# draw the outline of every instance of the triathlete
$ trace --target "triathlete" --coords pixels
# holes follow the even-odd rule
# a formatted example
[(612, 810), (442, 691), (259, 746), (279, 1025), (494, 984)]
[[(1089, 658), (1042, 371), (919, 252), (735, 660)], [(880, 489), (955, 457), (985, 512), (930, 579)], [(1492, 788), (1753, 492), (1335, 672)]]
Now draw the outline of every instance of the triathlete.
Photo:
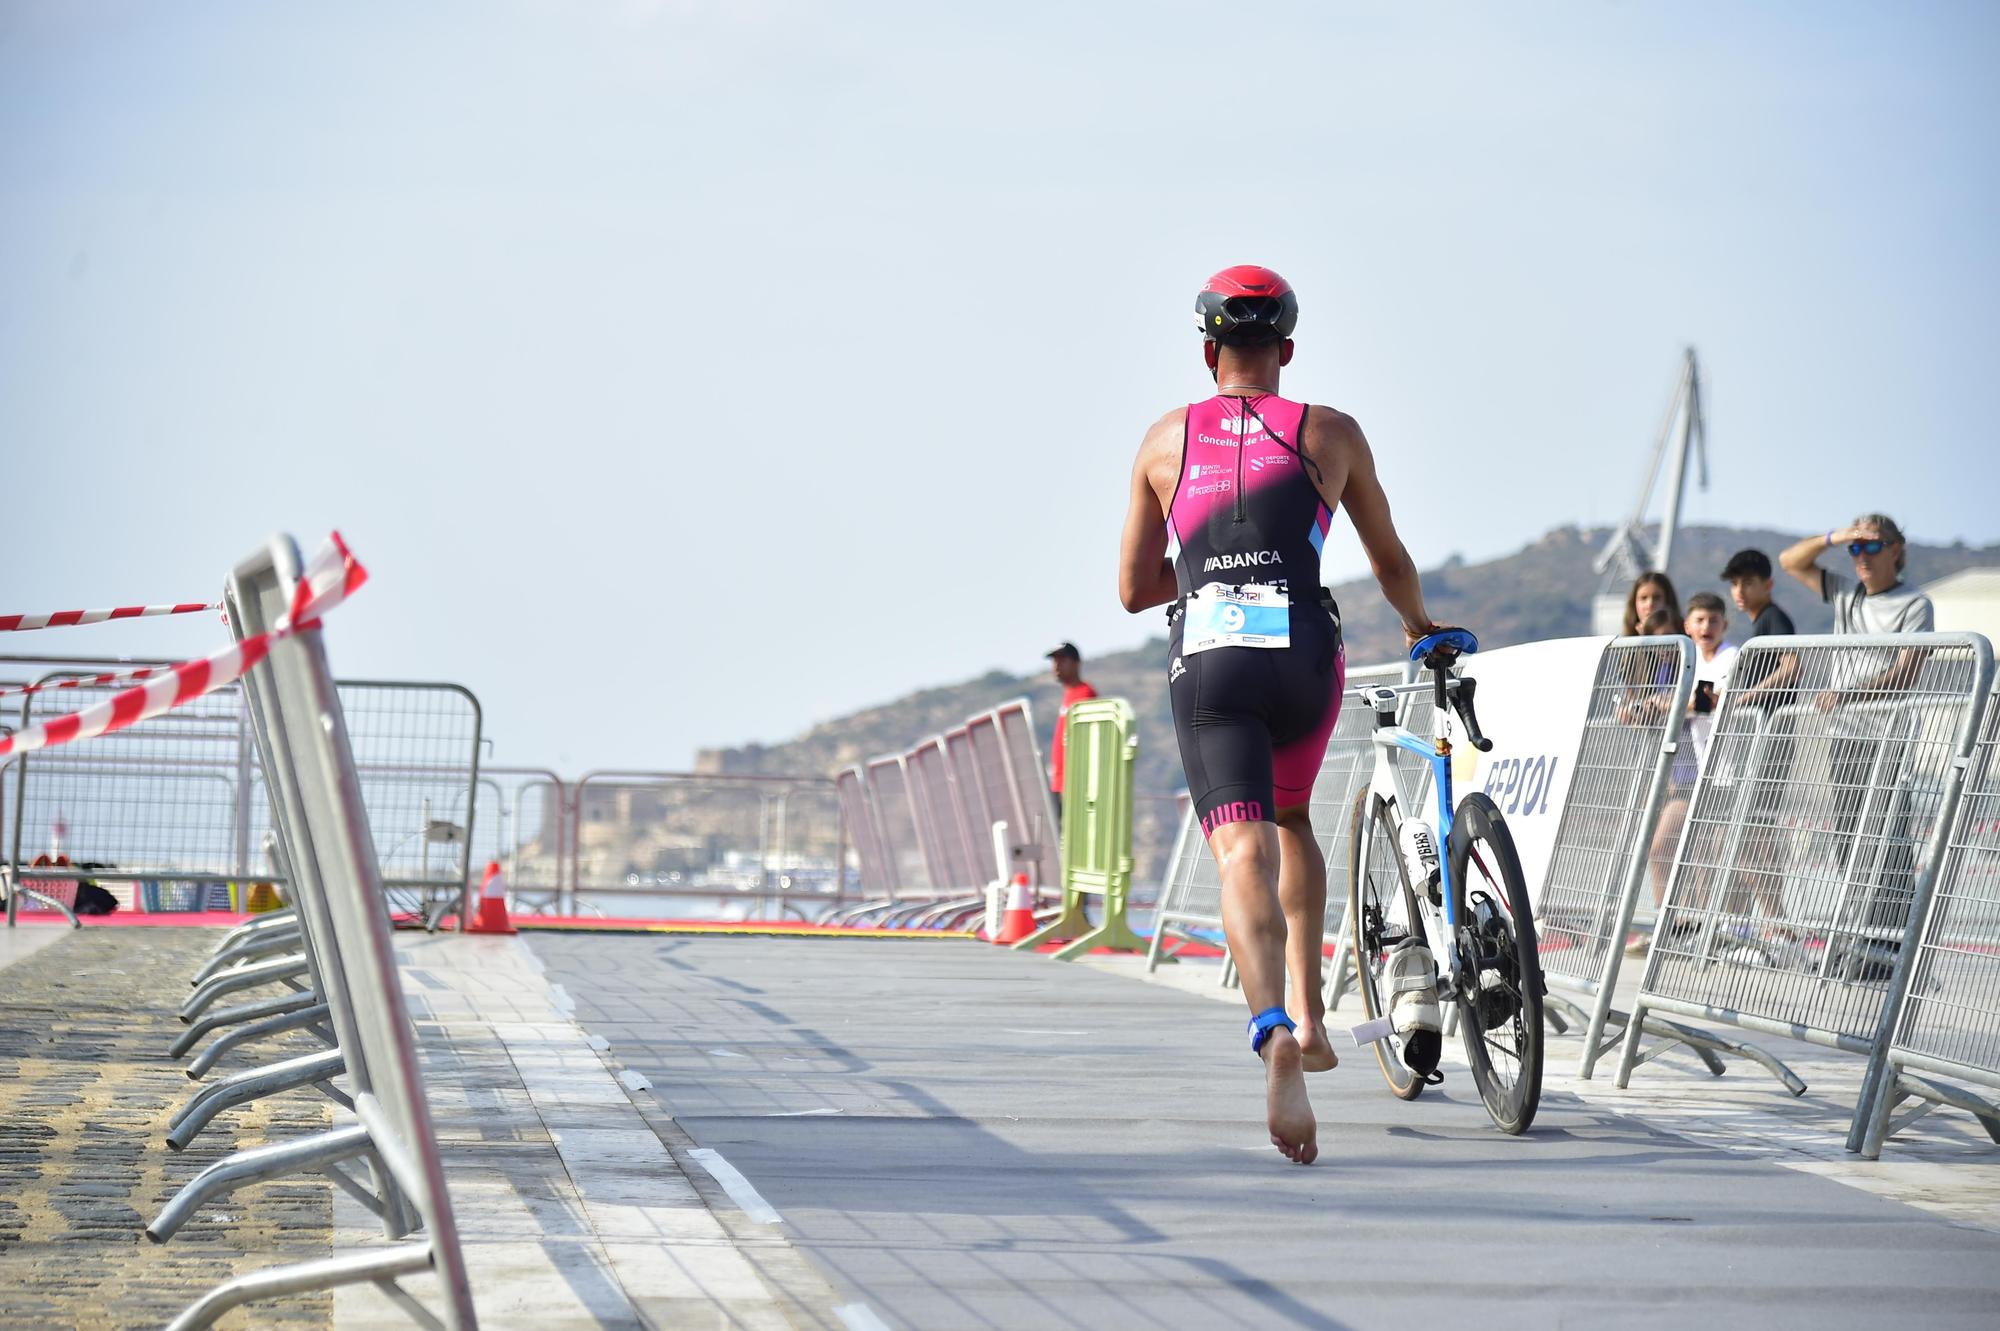
[[(1433, 630), (1415, 567), (1396, 533), (1366, 439), (1351, 416), (1277, 397), (1280, 368), (1292, 359), (1298, 303), (1290, 284), (1267, 268), (1238, 265), (1209, 278), (1195, 301), (1216, 396), (1167, 413), (1148, 430), (1135, 462), (1120, 557), (1120, 596), (1129, 612), (1170, 604), (1169, 689), (1190, 794), (1220, 871), (1223, 924), (1249, 1007), (1251, 1045), (1265, 1063), (1271, 1142), (1289, 1159), (1305, 1165), (1317, 1158), (1316, 1125), (1302, 1073), (1333, 1068), (1337, 1060), (1325, 1028), (1320, 969), (1326, 887), (1325, 866), (1310, 823), (1308, 800), (1339, 710), (1345, 672), (1337, 610), (1321, 583), (1320, 554), (1335, 506), (1345, 508), (1411, 644)], [(1285, 1010), (1286, 970), (1290, 970), (1292, 1011)]]

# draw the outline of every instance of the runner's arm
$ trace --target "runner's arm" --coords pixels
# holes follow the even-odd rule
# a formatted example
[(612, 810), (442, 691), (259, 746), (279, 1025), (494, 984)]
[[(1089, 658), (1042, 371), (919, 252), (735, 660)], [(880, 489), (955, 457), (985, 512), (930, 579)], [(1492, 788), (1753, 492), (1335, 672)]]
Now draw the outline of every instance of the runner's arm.
[(1151, 479), (1156, 437), (1160, 428), (1157, 424), (1141, 445), (1132, 473), (1128, 508), (1121, 541), (1119, 577), (1120, 601), (1129, 612), (1135, 613), (1173, 601), (1179, 593), (1171, 561), (1167, 560), (1168, 535), (1165, 516)]
[(1437, 627), (1426, 610), (1418, 571), (1395, 530), (1388, 501), (1377, 476), (1371, 450), (1360, 428), (1351, 418), (1330, 413), (1340, 425), (1347, 464), (1345, 482), (1338, 505), (1346, 510), (1367, 553), (1371, 567), (1390, 605), (1398, 612), (1407, 638), (1413, 643)]

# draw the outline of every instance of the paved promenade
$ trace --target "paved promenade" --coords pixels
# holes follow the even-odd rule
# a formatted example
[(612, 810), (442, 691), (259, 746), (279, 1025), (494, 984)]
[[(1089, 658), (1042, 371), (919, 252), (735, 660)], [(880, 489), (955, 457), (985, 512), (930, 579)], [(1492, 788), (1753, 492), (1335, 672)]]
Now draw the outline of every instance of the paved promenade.
[[(1991, 1327), (2000, 1323), (2000, 1154), (1963, 1115), (1936, 1114), (1870, 1166), (1839, 1150), (1859, 1061), (1785, 1045), (1813, 1090), (1795, 1101), (1748, 1065), (1715, 1082), (1680, 1055), (1643, 1069), (1631, 1092), (1572, 1080), (1574, 1041), (1560, 1041), (1536, 1132), (1518, 1141), (1492, 1131), (1461, 1069), (1412, 1106), (1392, 1100), (1364, 1055), (1312, 1082), (1323, 1130), (1319, 1165), (1287, 1166), (1265, 1143), (1257, 1069), (1242, 1046), (1240, 1000), (1215, 988), (1215, 967), (1183, 964), (1148, 979), (1132, 958), (1068, 965), (970, 943), (587, 935), (481, 938), (401, 934), (397, 944), (481, 1321), (488, 1331), (708, 1327), (755, 1331), (1406, 1327), (1420, 1318), (1476, 1319), (1480, 1327)], [(317, 1176), (253, 1186), (204, 1210), (172, 1244), (148, 1245), (138, 1231), (183, 1180), (228, 1150), (287, 1138), (333, 1121), (325, 1100), (295, 1091), (226, 1114), (183, 1155), (164, 1150), (159, 1131), (193, 1086), (164, 1054), (186, 978), (216, 939), (210, 929), (57, 929), (34, 925), (0, 945), (0, 1328), (154, 1328), (222, 1276), (382, 1241), (371, 1217)], [(373, 1288), (355, 1287), (239, 1310), (221, 1324), (397, 1331), (410, 1323)], [(304, 1047), (273, 1040), (261, 1059)]]
[[(1223, 1008), (1187, 986), (1213, 983), (1190, 967), (1166, 984), (969, 944), (540, 936), (531, 945), (575, 1002), (576, 1019), (643, 1077), (696, 1145), (716, 1152), (748, 1185), (743, 1199), (830, 1275), (845, 1325), (915, 1328), (1406, 1328), (1425, 1318), (1474, 1319), (1480, 1327), (1991, 1327), (2000, 1323), (2000, 1235), (1991, 1227), (1997, 1156), (1939, 1116), (1940, 1143), (1916, 1163), (1939, 1190), (1960, 1176), (1972, 1200), (1943, 1215), (1843, 1182), (1838, 1136), (1814, 1148), (1786, 1144), (1833, 1104), (1794, 1104), (1759, 1071), (1739, 1065), (1720, 1083), (1671, 1058), (1646, 1069), (1626, 1106), (1606, 1078), (1579, 1097), (1558, 1068), (1533, 1134), (1507, 1139), (1492, 1130), (1462, 1070), (1412, 1105), (1392, 1099), (1365, 1054), (1312, 1081), (1321, 1126), (1321, 1163), (1307, 1170), (1283, 1163), (1264, 1140), (1258, 1071), (1243, 1045), (1240, 1002)], [(1718, 1123), (1703, 1127), (1697, 1105), (1718, 1086)], [(1758, 1101), (1779, 1111), (1760, 1128)]]

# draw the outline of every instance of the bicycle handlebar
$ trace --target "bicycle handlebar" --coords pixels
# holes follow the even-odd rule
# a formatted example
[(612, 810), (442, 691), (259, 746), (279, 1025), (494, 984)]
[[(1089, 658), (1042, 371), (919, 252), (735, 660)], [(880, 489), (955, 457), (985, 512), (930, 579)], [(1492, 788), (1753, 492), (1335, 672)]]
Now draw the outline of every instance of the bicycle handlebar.
[(1490, 752), (1494, 743), (1482, 733), (1475, 708), (1476, 678), (1451, 676), (1448, 663), (1431, 667), (1434, 671), (1432, 681), (1393, 685), (1353, 686), (1346, 691), (1366, 703), (1374, 694), (1391, 693), (1398, 697), (1408, 697), (1424, 692), (1432, 692), (1436, 708), (1441, 712), (1447, 707), (1457, 714), (1466, 728), (1469, 741), (1480, 752)]

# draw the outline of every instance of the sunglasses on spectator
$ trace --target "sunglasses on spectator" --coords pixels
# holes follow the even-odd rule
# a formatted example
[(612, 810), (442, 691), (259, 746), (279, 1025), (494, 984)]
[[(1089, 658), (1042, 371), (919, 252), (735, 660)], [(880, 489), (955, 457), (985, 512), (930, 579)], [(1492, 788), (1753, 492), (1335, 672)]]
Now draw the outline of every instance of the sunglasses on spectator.
[(1882, 540), (1876, 540), (1855, 541), (1848, 544), (1847, 549), (1851, 556), (1874, 555), (1881, 553), (1887, 544)]

